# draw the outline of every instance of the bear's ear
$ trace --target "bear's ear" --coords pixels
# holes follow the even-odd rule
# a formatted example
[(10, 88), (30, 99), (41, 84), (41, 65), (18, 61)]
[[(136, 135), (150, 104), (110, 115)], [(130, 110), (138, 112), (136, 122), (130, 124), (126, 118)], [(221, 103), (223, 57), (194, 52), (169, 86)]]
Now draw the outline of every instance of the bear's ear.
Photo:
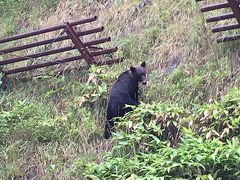
[(145, 68), (146, 64), (145, 61), (140, 65)]
[(130, 67), (130, 69), (133, 73), (136, 69), (135, 67)]

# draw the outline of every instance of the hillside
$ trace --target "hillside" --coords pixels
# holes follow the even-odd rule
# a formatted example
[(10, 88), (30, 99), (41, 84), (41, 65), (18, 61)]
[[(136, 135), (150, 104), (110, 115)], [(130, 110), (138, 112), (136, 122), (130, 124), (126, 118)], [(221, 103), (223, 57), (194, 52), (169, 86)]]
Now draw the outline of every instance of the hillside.
[[(113, 57), (123, 56), (125, 60), (119, 64), (98, 67), (92, 66), (88, 69), (75, 70), (84, 64), (80, 61), (9, 76), (6, 90), (1, 89), (0, 110), (0, 179), (177, 179), (238, 179), (240, 175), (239, 169), (240, 165), (239, 124), (239, 66), (239, 41), (218, 44), (215, 39), (222, 34), (213, 34), (210, 29), (212, 25), (206, 24), (205, 19), (207, 15), (200, 12), (200, 4), (192, 0), (150, 0), (146, 1), (134, 0), (48, 0), (0, 0), (0, 38), (37, 29), (61, 24), (67, 21), (71, 21), (97, 15), (99, 20), (90, 25), (94, 27), (104, 26), (106, 30), (93, 36), (98, 37), (112, 36), (112, 41), (103, 46), (110, 47), (118, 46), (119, 50)], [(119, 125), (119, 130), (112, 140), (106, 140), (102, 137), (106, 111), (106, 107), (110, 89), (119, 74), (131, 66), (139, 64), (146, 60), (149, 80), (146, 86), (140, 85), (140, 97), (142, 104), (124, 117)], [(42, 58), (37, 61), (46, 61), (56, 58), (68, 56), (67, 52), (49, 57), (50, 59)], [(21, 62), (7, 67), (16, 67), (37, 63), (35, 62)], [(59, 47), (62, 43), (56, 43), (52, 47)], [(5, 59), (8, 55), (1, 55), (0, 60)], [(39, 38), (43, 39), (51, 35), (46, 34)], [(72, 53), (77, 55), (77, 50)], [(223, 2), (219, 0), (211, 2)]]

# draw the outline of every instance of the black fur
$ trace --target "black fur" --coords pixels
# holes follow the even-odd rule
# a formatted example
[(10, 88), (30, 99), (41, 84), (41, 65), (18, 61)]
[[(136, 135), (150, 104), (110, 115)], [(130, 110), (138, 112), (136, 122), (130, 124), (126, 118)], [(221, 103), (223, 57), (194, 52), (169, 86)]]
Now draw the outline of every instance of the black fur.
[(125, 113), (126, 113), (132, 110), (130, 107), (126, 108), (125, 106), (126, 104), (130, 105), (134, 105), (137, 106), (139, 102), (138, 97), (138, 82), (143, 82), (141, 83), (146, 84), (146, 79), (145, 62), (143, 62), (140, 66), (132, 67), (128, 70), (124, 72), (119, 76), (117, 81), (116, 82), (112, 87), (108, 103), (107, 112), (106, 123), (105, 125), (104, 136), (107, 140), (111, 135), (111, 131), (113, 130), (114, 124), (114, 118), (117, 117), (123, 117)]

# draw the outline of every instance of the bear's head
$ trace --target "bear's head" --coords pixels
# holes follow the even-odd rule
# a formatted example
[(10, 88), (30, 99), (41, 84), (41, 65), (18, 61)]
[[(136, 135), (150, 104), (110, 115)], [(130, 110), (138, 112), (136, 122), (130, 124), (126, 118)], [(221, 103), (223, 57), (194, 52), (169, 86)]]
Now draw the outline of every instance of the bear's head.
[(139, 66), (130, 67), (130, 70), (133, 78), (137, 80), (137, 81), (142, 83), (142, 84), (146, 85), (147, 82), (146, 71), (145, 69), (146, 65), (145, 61)]

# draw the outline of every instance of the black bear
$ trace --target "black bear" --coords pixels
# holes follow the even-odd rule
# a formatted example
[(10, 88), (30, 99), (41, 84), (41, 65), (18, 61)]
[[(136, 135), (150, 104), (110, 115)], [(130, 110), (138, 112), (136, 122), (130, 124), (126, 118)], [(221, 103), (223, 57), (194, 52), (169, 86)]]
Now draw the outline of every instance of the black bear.
[(125, 106), (126, 104), (131, 105), (135, 105), (137, 106), (139, 102), (138, 97), (138, 82), (142, 82), (142, 84), (146, 85), (147, 81), (145, 68), (146, 64), (144, 61), (140, 66), (130, 67), (130, 69), (126, 71), (121, 74), (120, 75), (115, 83), (112, 88), (111, 91), (107, 107), (107, 114), (105, 127), (104, 132), (104, 136), (107, 140), (111, 135), (111, 131), (113, 130), (114, 124), (114, 118), (117, 117), (123, 117), (125, 113), (126, 113), (132, 110), (130, 107), (126, 108)]

